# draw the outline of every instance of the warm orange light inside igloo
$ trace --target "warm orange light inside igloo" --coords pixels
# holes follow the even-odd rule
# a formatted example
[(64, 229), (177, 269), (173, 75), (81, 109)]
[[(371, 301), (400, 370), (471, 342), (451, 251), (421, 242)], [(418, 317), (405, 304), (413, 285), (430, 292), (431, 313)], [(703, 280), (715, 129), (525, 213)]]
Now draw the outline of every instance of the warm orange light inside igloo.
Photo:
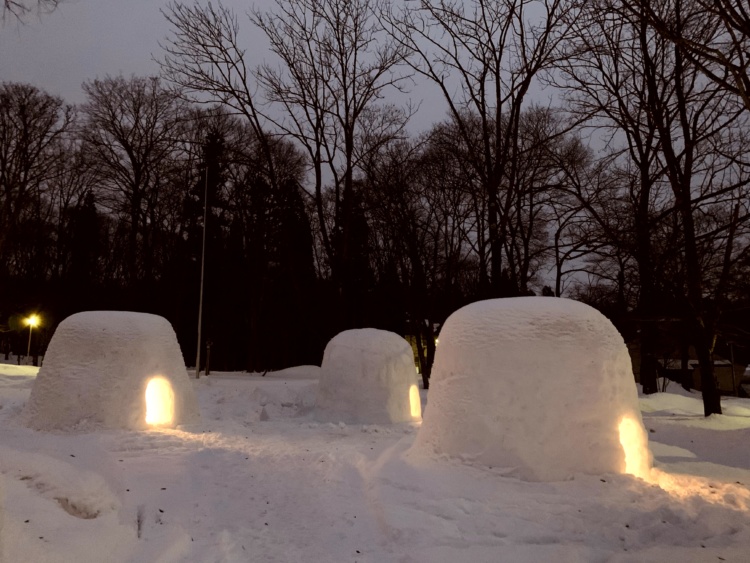
[(619, 426), (619, 441), (623, 448), (625, 456), (625, 472), (643, 479), (648, 479), (650, 470), (650, 453), (647, 442), (647, 438), (642, 426), (631, 417), (626, 416), (621, 419)]
[(155, 426), (167, 426), (172, 424), (174, 419), (174, 393), (171, 385), (169, 381), (162, 377), (154, 377), (149, 382), (146, 388), (145, 396), (146, 404), (146, 423)]
[(421, 401), (417, 385), (411, 385), (409, 390), (410, 410), (411, 415), (413, 419), (421, 419), (422, 414), (421, 405)]

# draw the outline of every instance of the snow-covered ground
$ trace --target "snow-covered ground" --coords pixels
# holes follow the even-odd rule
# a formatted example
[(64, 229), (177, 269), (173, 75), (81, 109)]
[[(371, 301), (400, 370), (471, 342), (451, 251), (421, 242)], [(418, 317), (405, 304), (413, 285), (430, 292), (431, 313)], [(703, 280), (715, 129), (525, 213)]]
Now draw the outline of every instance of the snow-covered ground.
[(664, 487), (626, 475), (577, 475), (570, 481), (538, 483), (506, 476), (502, 468), (487, 469), (408, 453), (419, 426), (413, 423), (384, 426), (315, 423), (312, 412), (319, 368), (311, 366), (260, 375), (219, 373), (194, 382), (203, 421), (177, 430), (69, 432), (37, 432), (20, 425), (20, 415), (33, 384), (37, 368), (0, 364), (0, 546), (5, 562), (400, 562), (665, 562), (750, 561), (750, 400), (723, 399), (725, 415), (703, 418), (700, 396), (674, 391), (639, 400), (657, 469), (653, 480)]

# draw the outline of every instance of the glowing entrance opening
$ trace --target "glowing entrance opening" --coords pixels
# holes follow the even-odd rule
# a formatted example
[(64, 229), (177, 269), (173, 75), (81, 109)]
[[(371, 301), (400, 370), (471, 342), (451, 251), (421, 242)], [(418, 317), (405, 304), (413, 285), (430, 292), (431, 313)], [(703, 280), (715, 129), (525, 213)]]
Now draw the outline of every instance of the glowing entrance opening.
[(625, 456), (625, 472), (643, 479), (648, 479), (650, 471), (650, 454), (647, 443), (647, 438), (641, 425), (632, 418), (624, 416), (619, 425), (619, 440), (623, 448)]
[(172, 425), (174, 416), (174, 394), (170, 383), (164, 377), (154, 377), (149, 382), (146, 388), (145, 396), (146, 404), (146, 416), (145, 420), (147, 424), (159, 426)]
[(411, 415), (413, 419), (421, 419), (422, 412), (421, 411), (421, 402), (418, 388), (416, 385), (412, 385), (409, 391), (410, 409)]

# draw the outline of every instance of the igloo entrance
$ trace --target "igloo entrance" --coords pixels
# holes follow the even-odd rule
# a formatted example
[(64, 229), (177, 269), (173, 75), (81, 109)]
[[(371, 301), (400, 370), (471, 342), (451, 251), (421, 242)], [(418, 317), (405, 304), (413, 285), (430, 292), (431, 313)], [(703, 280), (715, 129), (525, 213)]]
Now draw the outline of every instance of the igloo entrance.
[(409, 395), (410, 411), (411, 415), (414, 420), (421, 420), (422, 414), (421, 400), (418, 387), (416, 384), (412, 384), (409, 389)]
[(145, 393), (146, 411), (145, 422), (150, 425), (157, 426), (166, 426), (171, 425), (174, 419), (174, 393), (171, 384), (165, 378), (157, 376), (148, 381)]

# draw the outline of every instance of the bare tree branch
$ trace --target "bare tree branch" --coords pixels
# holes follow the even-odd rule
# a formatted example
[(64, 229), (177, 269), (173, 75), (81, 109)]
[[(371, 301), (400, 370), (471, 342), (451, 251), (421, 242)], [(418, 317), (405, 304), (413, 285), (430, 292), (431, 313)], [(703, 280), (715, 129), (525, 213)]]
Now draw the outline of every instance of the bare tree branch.
[(172, 1), (162, 13), (172, 27), (172, 33), (161, 46), (166, 55), (158, 62), (166, 79), (179, 87), (182, 92), (194, 101), (209, 103), (218, 102), (245, 117), (253, 130), (266, 156), (266, 170), (272, 185), (278, 185), (269, 133), (264, 126), (265, 120), (251, 84), (251, 73), (246, 65), (244, 50), (240, 47), (238, 19), (234, 13), (220, 4), (216, 7), (210, 2), (204, 6), (196, 2), (191, 5)]
[[(350, 234), (355, 171), (366, 157), (385, 143), (401, 134), (412, 111), (403, 110), (392, 104), (378, 105), (389, 91), (402, 91), (412, 74), (400, 72), (408, 50), (385, 35), (376, 17), (381, 0), (277, 0), (275, 11), (266, 13), (258, 10), (251, 12), (251, 21), (268, 36), (272, 50), (281, 60), (282, 66), (262, 65), (257, 72), (257, 78), (270, 101), (284, 109), (283, 118), (272, 120), (285, 133), (296, 139), (306, 149), (314, 175), (313, 196), (324, 246), (337, 283), (345, 284), (348, 257), (351, 253)], [(334, 233), (329, 232), (325, 217), (324, 168), (333, 179)]]
[(49, 13), (55, 10), (62, 0), (36, 0), (34, 3), (26, 0), (3, 0), (2, 21), (4, 22), (9, 19), (13, 19), (17, 21), (22, 22), (34, 12), (40, 15)]
[(511, 210), (517, 193), (519, 152), (519, 129), (528, 94), (540, 73), (554, 63), (576, 4), (565, 0), (509, 0), (495, 1), (421, 0), (398, 10), (392, 3), (382, 16), (393, 38), (413, 54), (409, 60), (414, 70), (437, 85), (448, 105), (450, 116), (467, 147), (469, 162), (482, 185), (487, 199), (491, 273), (485, 272), (485, 283), (491, 286), (491, 293), (498, 294), (503, 270), (503, 250), (508, 232)]
[(725, 89), (740, 97), (746, 108), (750, 111), (750, 8), (744, 0), (692, 0), (688, 1), (662, 0), (655, 2), (648, 0), (629, 0), (623, 3), (624, 9), (643, 19), (661, 35), (679, 47), (690, 61), (698, 66), (705, 75)]

